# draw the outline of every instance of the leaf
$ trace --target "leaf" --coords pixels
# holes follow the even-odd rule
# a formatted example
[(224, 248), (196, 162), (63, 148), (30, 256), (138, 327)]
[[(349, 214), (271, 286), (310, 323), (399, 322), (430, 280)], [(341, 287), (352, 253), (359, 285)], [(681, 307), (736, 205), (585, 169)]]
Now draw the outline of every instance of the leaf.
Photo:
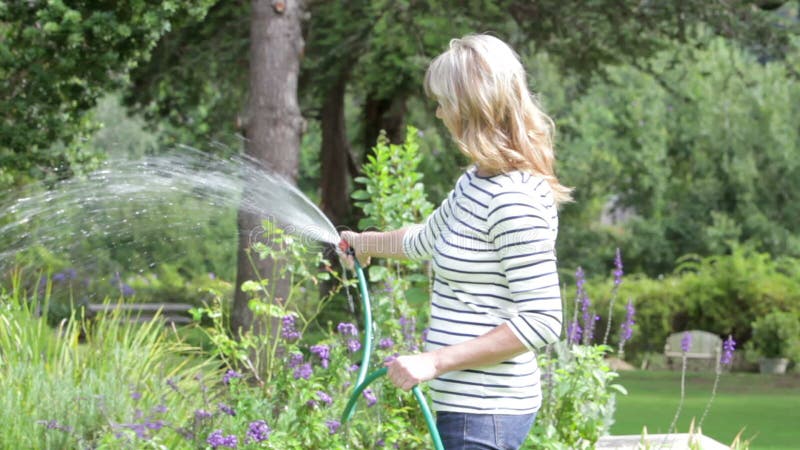
[(356, 200), (367, 200), (371, 197), (370, 196), (365, 190), (357, 190), (351, 194), (351, 198), (355, 199)]
[(624, 395), (628, 395), (628, 393), (627, 389), (623, 386), (619, 384), (611, 384), (608, 388), (614, 390)]
[(244, 292), (256, 292), (261, 290), (262, 289), (261, 285), (257, 282), (252, 280), (249, 280), (242, 283), (241, 287), (241, 291)]

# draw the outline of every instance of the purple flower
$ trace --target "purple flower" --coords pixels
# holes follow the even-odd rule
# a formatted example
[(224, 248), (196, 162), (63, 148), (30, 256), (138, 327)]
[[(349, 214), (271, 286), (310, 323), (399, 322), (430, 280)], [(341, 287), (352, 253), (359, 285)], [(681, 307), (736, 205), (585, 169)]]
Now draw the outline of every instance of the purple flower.
[(334, 420), (327, 420), (326, 422), (326, 426), (328, 427), (330, 434), (335, 434), (338, 430), (341, 425), (340, 421)]
[(249, 424), (248, 430), (246, 434), (246, 443), (254, 442), (258, 443), (259, 442), (266, 441), (269, 437), (272, 431), (264, 420), (257, 420)]
[(326, 369), (329, 367), (330, 349), (329, 345), (319, 344), (320, 345), (315, 345), (310, 348), (311, 353), (319, 357), (321, 361), (321, 366)]
[(387, 364), (395, 360), (400, 355), (397, 352), (393, 354), (388, 356), (384, 359), (384, 363)]
[(316, 394), (320, 401), (321, 401), (328, 405), (332, 404), (333, 400), (328, 394), (323, 391), (317, 391)]
[(583, 343), (586, 345), (590, 344), (593, 338), (594, 325), (596, 320), (591, 308), (591, 301), (581, 283), (581, 287), (579, 288), (581, 304), (582, 322), (583, 320), (582, 333)]
[(143, 439), (147, 439), (148, 437), (147, 431), (145, 425), (137, 423), (129, 424), (124, 426), (131, 430), (135, 433), (138, 438)]
[(342, 322), (344, 323), (339, 323), (337, 327), (337, 331), (341, 334), (346, 336), (348, 335), (357, 336), (358, 332), (357, 328), (354, 324), (350, 323), (346, 323)]
[(313, 372), (313, 370), (310, 363), (305, 363), (296, 368), (293, 374), (295, 379), (309, 379)]
[(127, 284), (123, 283), (121, 283), (120, 288), (121, 295), (124, 297), (130, 297), (135, 295), (135, 291), (132, 287)]
[(288, 366), (290, 368), (295, 368), (302, 364), (304, 359), (302, 354), (300, 353), (294, 353), (290, 355)]
[(166, 380), (166, 384), (172, 389), (176, 392), (180, 392), (180, 391), (174, 378), (169, 378)]
[(390, 338), (384, 338), (379, 341), (379, 348), (382, 349), (388, 349), (394, 346), (394, 341)]
[(300, 338), (301, 336), (300, 332), (296, 330), (295, 325), (296, 318), (293, 314), (289, 314), (282, 318), (282, 336), (284, 340), (290, 341), (294, 341)]
[(614, 261), (615, 269), (613, 273), (614, 277), (614, 286), (619, 286), (622, 281), (623, 271), (623, 267), (620, 249), (617, 247)]
[(234, 379), (240, 379), (244, 376), (236, 371), (230, 369), (224, 374), (223, 379), (223, 384), (228, 385), (229, 385), (231, 380)]
[(359, 369), (359, 365), (357, 364), (353, 364), (347, 368), (347, 371), (352, 372), (358, 371)]
[(353, 353), (357, 352), (361, 347), (361, 346), (360, 342), (356, 339), (349, 339), (347, 342), (347, 347), (350, 352)]
[(160, 420), (152, 421), (147, 420), (144, 424), (145, 427), (155, 431), (159, 430), (164, 427), (164, 423), (163, 420), (158, 419)]
[(568, 337), (568, 343), (580, 343), (582, 334), (582, 329), (578, 321), (576, 320), (568, 325), (567, 333)]
[(681, 348), (683, 353), (688, 353), (691, 347), (692, 339), (691, 335), (688, 331), (686, 332), (685, 332), (683, 337), (681, 341)]
[(238, 442), (237, 437), (234, 435), (223, 436), (222, 431), (220, 430), (214, 430), (208, 437), (206, 442), (214, 448), (222, 447), (233, 448), (237, 448)]
[(235, 416), (236, 414), (234, 410), (229, 406), (223, 403), (218, 403), (218, 408), (219, 406), (220, 411), (231, 416)]
[(67, 432), (72, 432), (72, 427), (61, 424), (56, 420), (51, 420), (47, 421), (41, 420), (36, 423), (44, 426), (48, 429), (52, 429)]
[(167, 405), (159, 404), (153, 408), (153, 411), (158, 414), (163, 414), (167, 412), (168, 410), (169, 409), (165, 406)]
[(141, 399), (142, 395), (140, 392), (134, 391), (131, 394), (131, 398), (135, 401), (137, 401)]
[(414, 334), (416, 330), (416, 320), (414, 317), (408, 318), (402, 315), (399, 320), (399, 324), (400, 324), (403, 332), (404, 338), (407, 343), (411, 343), (414, 347)]
[(731, 338), (733, 337), (729, 335), (727, 339), (723, 343), (723, 353), (721, 357), (720, 361), (722, 365), (728, 365), (732, 363), (736, 342)]
[(625, 342), (629, 340), (632, 336), (633, 329), (632, 328), (635, 323), (634, 319), (635, 313), (635, 308), (631, 299), (629, 301), (626, 307), (626, 316), (625, 320), (621, 326), (621, 342)]
[(201, 421), (206, 419), (210, 419), (212, 417), (212, 413), (203, 409), (196, 409), (194, 413), (196, 419)]
[(577, 295), (580, 299), (582, 292), (583, 294), (583, 287), (585, 283), (585, 275), (583, 269), (579, 266), (576, 271), (576, 275), (575, 273), (576, 279)]
[(364, 397), (367, 401), (367, 406), (369, 407), (374, 406), (377, 402), (377, 398), (374, 393), (370, 388), (368, 388), (363, 391), (363, 395)]

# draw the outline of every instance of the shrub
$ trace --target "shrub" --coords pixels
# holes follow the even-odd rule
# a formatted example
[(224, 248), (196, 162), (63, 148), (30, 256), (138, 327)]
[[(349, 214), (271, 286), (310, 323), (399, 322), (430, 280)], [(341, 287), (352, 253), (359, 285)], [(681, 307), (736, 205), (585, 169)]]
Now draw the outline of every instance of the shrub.
[(787, 358), (796, 362), (800, 361), (800, 318), (797, 314), (781, 311), (775, 311), (755, 320), (752, 324), (753, 336), (747, 348), (748, 352), (754, 356), (766, 358)]
[(593, 448), (598, 439), (609, 431), (613, 422), (616, 393), (627, 394), (621, 385), (611, 383), (619, 375), (609, 368), (604, 357), (611, 347), (571, 345), (563, 341), (553, 346), (553, 350), (539, 355), (539, 365), (542, 372), (543, 394), (543, 402), (530, 436), (523, 448), (528, 449), (588, 449)]
[[(798, 260), (787, 258), (776, 259), (745, 247), (733, 246), (730, 254), (703, 258), (688, 256), (682, 258), (675, 272), (659, 278), (650, 278), (643, 275), (629, 275), (619, 289), (619, 298), (633, 300), (637, 311), (637, 334), (626, 347), (626, 356), (638, 362), (646, 352), (661, 353), (667, 336), (671, 333), (687, 329), (703, 329), (724, 338), (730, 335), (738, 342), (743, 344), (750, 340), (752, 333), (751, 324), (755, 319), (775, 310), (800, 311), (800, 278), (798, 274)], [(586, 281), (587, 290), (591, 293), (601, 335), (607, 322), (608, 303), (613, 287), (612, 277), (597, 275)], [(613, 307), (612, 323), (620, 324), (624, 318), (624, 301), (619, 301)], [(576, 291), (570, 287), (566, 292), (567, 298), (573, 299)], [(616, 337), (613, 333), (609, 343), (616, 346)]]

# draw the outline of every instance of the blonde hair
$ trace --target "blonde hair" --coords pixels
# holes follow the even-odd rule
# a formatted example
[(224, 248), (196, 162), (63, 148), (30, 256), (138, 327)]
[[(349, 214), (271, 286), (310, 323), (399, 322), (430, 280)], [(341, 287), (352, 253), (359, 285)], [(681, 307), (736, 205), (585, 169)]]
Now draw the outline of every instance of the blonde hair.
[(571, 189), (560, 184), (554, 173), (555, 157), (553, 145), (554, 123), (540, 108), (527, 88), (525, 72), (516, 53), (503, 41), (488, 35), (470, 35), (463, 38), (450, 40), (449, 49), (432, 61), (426, 73), (424, 85), (426, 94), (439, 102), (443, 121), (452, 134), (461, 151), (472, 160), (481, 171), (496, 174), (519, 170), (541, 176), (547, 180), (553, 192), (557, 204), (570, 201)]

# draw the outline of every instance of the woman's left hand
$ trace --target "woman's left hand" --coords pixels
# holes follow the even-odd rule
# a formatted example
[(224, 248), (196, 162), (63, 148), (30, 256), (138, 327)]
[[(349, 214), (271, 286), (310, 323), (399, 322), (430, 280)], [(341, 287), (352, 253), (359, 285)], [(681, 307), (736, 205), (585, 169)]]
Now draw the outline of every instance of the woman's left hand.
[(436, 361), (434, 354), (429, 352), (418, 354), (400, 356), (386, 364), (388, 371), (387, 375), (394, 385), (403, 390), (408, 391), (418, 384), (432, 379), (437, 376)]

